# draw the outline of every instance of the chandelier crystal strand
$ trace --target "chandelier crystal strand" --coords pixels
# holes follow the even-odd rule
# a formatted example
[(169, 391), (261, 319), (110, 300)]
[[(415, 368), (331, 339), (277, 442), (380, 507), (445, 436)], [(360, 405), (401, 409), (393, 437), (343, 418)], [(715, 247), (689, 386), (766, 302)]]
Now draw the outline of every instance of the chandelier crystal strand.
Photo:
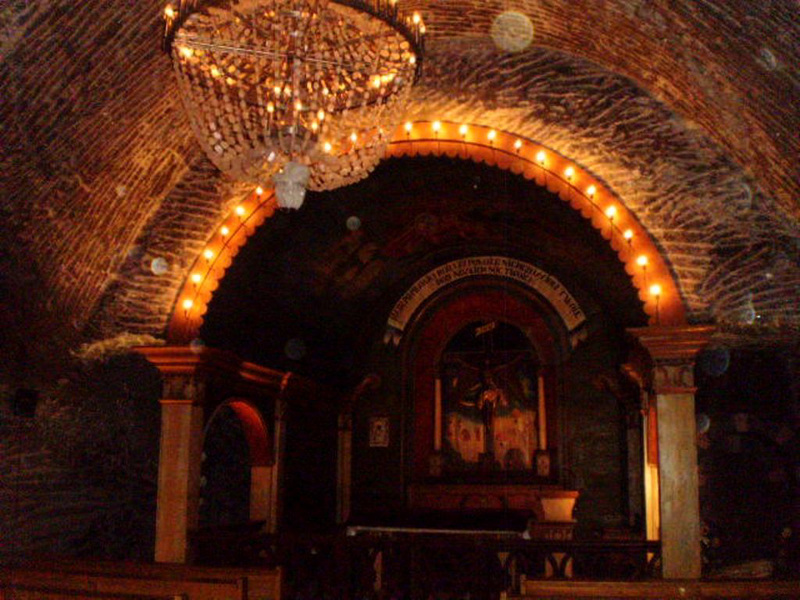
[(247, 0), (207, 3), (182, 0), (178, 8), (165, 8), (166, 29), (165, 46), (171, 54), (184, 103), (200, 144), (217, 167), (237, 180), (260, 184), (272, 178), (292, 163), (308, 169), (291, 169), (315, 190), (331, 189), (357, 181), (369, 174), (385, 153), (389, 133), (400, 122), (421, 66), (424, 25), (416, 14), (413, 19), (400, 14), (393, 0)]

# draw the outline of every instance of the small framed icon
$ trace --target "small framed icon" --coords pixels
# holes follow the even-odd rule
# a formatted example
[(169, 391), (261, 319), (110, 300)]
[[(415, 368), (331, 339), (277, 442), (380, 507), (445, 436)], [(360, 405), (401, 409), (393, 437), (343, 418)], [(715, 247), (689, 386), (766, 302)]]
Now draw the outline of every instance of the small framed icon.
[(369, 447), (388, 447), (390, 440), (389, 425), (390, 425), (388, 417), (371, 417), (369, 420)]

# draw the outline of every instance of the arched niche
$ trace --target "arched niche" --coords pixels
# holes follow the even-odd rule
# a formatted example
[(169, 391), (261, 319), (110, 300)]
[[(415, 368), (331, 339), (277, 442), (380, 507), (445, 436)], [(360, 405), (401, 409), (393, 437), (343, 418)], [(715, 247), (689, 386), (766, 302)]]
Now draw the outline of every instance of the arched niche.
[[(202, 467), (203, 477), (210, 477), (209, 468), (214, 468), (213, 446), (223, 444), (216, 452), (228, 460), (228, 464), (221, 465), (231, 480), (232, 489), (212, 490), (217, 494), (239, 494), (245, 497), (228, 498), (227, 503), (236, 508), (234, 519), (213, 520), (202, 524), (210, 526), (264, 522), (265, 527), (270, 528), (272, 505), (271, 499), (274, 461), (273, 457), (272, 436), (261, 412), (249, 399), (233, 397), (224, 401), (215, 408), (206, 421), (203, 433), (203, 450), (205, 458)], [(201, 506), (200, 515), (211, 516)], [(247, 506), (246, 511), (241, 510), (242, 505)], [(221, 502), (227, 499), (217, 498)]]
[[(412, 482), (439, 480), (444, 481), (453, 480), (483, 482), (516, 480), (553, 482), (556, 478), (558, 433), (556, 400), (559, 386), (559, 366), (569, 352), (570, 346), (567, 332), (545, 300), (524, 286), (498, 278), (487, 277), (470, 280), (444, 290), (429, 301), (412, 324), (404, 349), (404, 365), (407, 414), (413, 414), (413, 430), (407, 433), (414, 443), (409, 475)], [(506, 469), (478, 465), (459, 473), (443, 460), (447, 437), (445, 408), (448, 398), (448, 383), (442, 381), (448, 358), (448, 349), (473, 326), (486, 328), (499, 327), (518, 332), (528, 349), (530, 367), (535, 365), (536, 389), (536, 413), (546, 413), (537, 429), (536, 450), (552, 449), (551, 466), (547, 475), (537, 476), (533, 462), (524, 472), (512, 473)], [(499, 368), (503, 352), (495, 352), (489, 358), (493, 369)], [(539, 410), (540, 392), (544, 411)], [(465, 372), (477, 367), (474, 363)]]

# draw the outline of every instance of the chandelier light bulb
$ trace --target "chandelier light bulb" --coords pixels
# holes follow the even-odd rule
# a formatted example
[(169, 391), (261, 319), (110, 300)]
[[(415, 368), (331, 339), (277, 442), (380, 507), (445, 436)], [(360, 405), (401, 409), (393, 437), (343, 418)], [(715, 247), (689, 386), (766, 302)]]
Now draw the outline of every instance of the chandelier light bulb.
[(323, 121), (325, 118), (325, 114), (324, 110), (320, 109), (317, 113), (317, 117), (319, 121)]
[(459, 129), (459, 133), (463, 139), (464, 138), (465, 138), (468, 132), (468, 127), (466, 124), (462, 124)]
[(617, 213), (617, 209), (614, 205), (610, 206), (606, 209), (605, 213), (608, 218), (613, 221)]
[(587, 188), (587, 195), (591, 198), (595, 197), (596, 191), (596, 186), (592, 185)]
[(407, 133), (410, 133), (412, 129), (413, 125), (410, 121), (409, 121), (405, 123), (404, 128)]
[(245, 214), (245, 210), (243, 206), (242, 205), (238, 205), (235, 209), (235, 214), (240, 217), (243, 217)]
[(574, 176), (575, 172), (574, 168), (572, 166), (568, 166), (570, 167), (567, 167), (564, 173), (567, 180), (567, 181), (571, 181), (571, 180)]
[(228, 227), (226, 226), (222, 226), (220, 230), (220, 233), (222, 237), (227, 237), (230, 233), (230, 231)]
[(651, 285), (649, 290), (651, 295), (657, 298), (661, 297), (662, 291), (662, 287), (658, 284), (654, 284), (652, 285)]
[(176, 14), (174, 9), (172, 5), (167, 4), (164, 10), (164, 15), (166, 19), (171, 20), (175, 18)]
[(645, 255), (640, 255), (637, 259), (637, 264), (643, 268), (647, 266), (648, 262), (648, 257)]
[(257, 186), (259, 187), (256, 187), (255, 193), (259, 196), (263, 195), (264, 191), (263, 187), (261, 186)]
[(185, 311), (188, 311), (193, 307), (194, 303), (192, 299), (188, 298), (184, 300), (182, 305)]
[(323, 146), (323, 148), (324, 152), (329, 154), (332, 150), (332, 146), (330, 142), (325, 142)]
[(202, 275), (199, 273), (195, 273), (191, 275), (191, 280), (195, 285), (199, 284), (202, 280)]
[(413, 12), (412, 20), (415, 25), (416, 25), (420, 24), (421, 20), (421, 17), (419, 13), (415, 12), (414, 14)]
[(523, 145), (523, 144), (522, 140), (518, 139), (517, 139), (514, 144), (514, 148), (518, 154), (521, 149)]
[(631, 241), (633, 237), (633, 233), (632, 229), (626, 229), (623, 234), (624, 239), (625, 239), (630, 242)]
[(441, 122), (437, 120), (432, 123), (432, 129), (437, 135), (440, 131), (442, 126)]
[(214, 257), (214, 252), (210, 249), (206, 249), (204, 252), (204, 258), (208, 261), (212, 260)]
[(545, 162), (546, 156), (545, 151), (541, 150), (537, 153), (536, 158), (537, 162), (542, 166)]
[(354, 144), (355, 144), (358, 138), (357, 134), (354, 132), (352, 132), (349, 137), (350, 141)]
[(495, 140), (497, 133), (497, 132), (493, 129), (489, 131), (487, 136), (490, 142), (492, 142)]

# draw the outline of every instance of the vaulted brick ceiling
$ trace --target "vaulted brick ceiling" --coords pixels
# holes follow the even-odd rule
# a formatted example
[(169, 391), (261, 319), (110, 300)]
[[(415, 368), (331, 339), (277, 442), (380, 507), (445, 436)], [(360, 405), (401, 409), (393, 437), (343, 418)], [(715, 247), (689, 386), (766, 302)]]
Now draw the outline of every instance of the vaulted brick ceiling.
[[(425, 73), (410, 111), (411, 117), (459, 120), (492, 126), (534, 139), (582, 164), (606, 182), (647, 228), (672, 266), (693, 321), (714, 321), (732, 329), (772, 330), (797, 327), (800, 283), (800, 177), (798, 162), (800, 32), (795, 1), (546, 0), (517, 2), (406, 0), (407, 5), (424, 13), (430, 35)], [(81, 2), (45, 0), (10, 0), (0, 10), (0, 198), (3, 221), (0, 248), (3, 349), (29, 366), (83, 343), (124, 335), (161, 336), (186, 271), (222, 215), (247, 190), (224, 180), (200, 153), (180, 104), (168, 58), (159, 51), (162, 2)], [(513, 55), (495, 49), (488, 32), (494, 18), (505, 9), (529, 14), (536, 30), (533, 46)], [(154, 275), (149, 264), (160, 256), (170, 265), (165, 275)], [(761, 323), (748, 324), (757, 312)]]

